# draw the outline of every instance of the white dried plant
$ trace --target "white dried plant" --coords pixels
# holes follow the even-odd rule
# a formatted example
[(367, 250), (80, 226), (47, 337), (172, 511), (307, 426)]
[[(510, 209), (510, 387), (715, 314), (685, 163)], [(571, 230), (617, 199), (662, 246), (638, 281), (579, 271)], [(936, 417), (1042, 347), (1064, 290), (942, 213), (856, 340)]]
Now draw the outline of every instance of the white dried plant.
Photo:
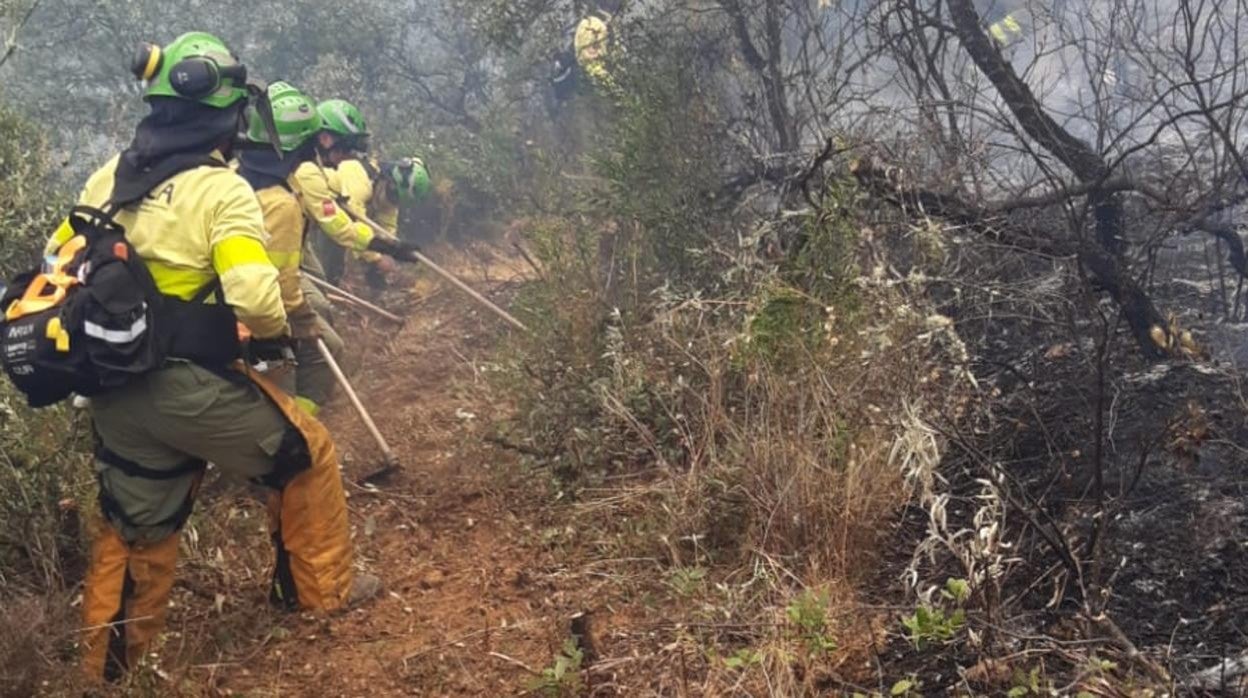
[[(997, 586), (1014, 559), (1010, 555), (1011, 544), (1005, 538), (1007, 509), (998, 483), (987, 479), (978, 479), (979, 490), (973, 498), (955, 500), (948, 482), (938, 471), (946, 445), (945, 438), (924, 419), (924, 404), (916, 400), (903, 401), (899, 428), (889, 454), (889, 463), (901, 470), (910, 494), (925, 512), (928, 520), (925, 536), (914, 549), (910, 563), (904, 573), (905, 582), (922, 603), (931, 604), (937, 591), (943, 587), (944, 579), (928, 579), (924, 572), (951, 557), (961, 567), (961, 575), (974, 591)], [(925, 323), (927, 334), (939, 335), (946, 354), (962, 344), (950, 324), (934, 316)], [(954, 374), (973, 384), (970, 375)], [(959, 507), (972, 507), (968, 513)]]

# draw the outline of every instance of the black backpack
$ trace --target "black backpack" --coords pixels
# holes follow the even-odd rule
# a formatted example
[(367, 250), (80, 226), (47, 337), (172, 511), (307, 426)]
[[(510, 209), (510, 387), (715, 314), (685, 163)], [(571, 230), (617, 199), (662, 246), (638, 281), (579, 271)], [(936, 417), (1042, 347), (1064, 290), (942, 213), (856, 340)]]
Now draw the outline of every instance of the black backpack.
[[(126, 238), (125, 229), (113, 219), (120, 206), (111, 202), (105, 210), (82, 206), (73, 208), (66, 221), (74, 233), (45, 268), (32, 269), (11, 281), (0, 300), (0, 362), (9, 378), (36, 408), (56, 403), (75, 393), (88, 397), (124, 386), (137, 377), (159, 368), (169, 356), (183, 357), (208, 366), (223, 367), (240, 355), (234, 313), (223, 301), (219, 280), (215, 279), (188, 301), (161, 294), (144, 262)], [(213, 306), (203, 302), (215, 293), (219, 302)]]
[(67, 219), (75, 235), (62, 246), (55, 261), (43, 270), (32, 270), (14, 280), (0, 304), (6, 310), (0, 338), (0, 359), (8, 376), (26, 396), (31, 407), (42, 407), (59, 401), (74, 393), (89, 396), (124, 385), (133, 377), (157, 368), (165, 356), (154, 339), (161, 298), (147, 269), (109, 212), (76, 206)]

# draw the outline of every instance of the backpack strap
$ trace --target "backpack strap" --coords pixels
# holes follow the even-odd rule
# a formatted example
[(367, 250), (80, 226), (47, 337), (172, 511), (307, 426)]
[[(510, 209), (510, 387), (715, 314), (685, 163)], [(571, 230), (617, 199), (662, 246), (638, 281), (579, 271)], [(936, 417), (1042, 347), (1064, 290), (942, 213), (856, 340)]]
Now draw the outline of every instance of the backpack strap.
[(115, 221), (115, 215), (121, 209), (110, 201), (102, 208), (83, 205), (76, 205), (70, 209), (69, 217), (77, 217), (97, 227), (113, 230), (121, 228)]
[(125, 458), (101, 444), (96, 447), (95, 457), (101, 462), (118, 469), (129, 476), (152, 480), (165, 480), (172, 479), (203, 470), (206, 466), (205, 460), (191, 457), (170, 469), (164, 470), (152, 469)]
[(202, 304), (211, 296), (215, 295), (218, 303), (224, 303), (225, 301), (223, 290), (219, 276), (214, 276), (212, 280), (204, 286), (191, 298), (189, 302), (195, 304)]

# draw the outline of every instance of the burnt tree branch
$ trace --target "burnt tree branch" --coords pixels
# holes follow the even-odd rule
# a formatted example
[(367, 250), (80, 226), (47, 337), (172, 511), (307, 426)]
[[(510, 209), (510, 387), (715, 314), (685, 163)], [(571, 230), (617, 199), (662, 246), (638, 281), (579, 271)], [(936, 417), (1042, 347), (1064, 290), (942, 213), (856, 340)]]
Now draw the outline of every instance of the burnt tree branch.
[[(920, 210), (929, 215), (971, 228), (997, 242), (1011, 245), (1031, 252), (1053, 256), (1076, 256), (1096, 281), (1097, 286), (1114, 298), (1128, 320), (1157, 314), (1135, 279), (1129, 275), (1117, 256), (1096, 242), (1081, 236), (1070, 239), (1032, 236), (1009, 224), (1001, 214), (1008, 210), (1007, 201), (979, 206), (950, 193), (933, 191), (907, 182), (903, 172), (896, 168), (883, 168), (864, 158), (851, 163), (850, 172), (864, 188), (883, 199), (901, 207)], [(1156, 357), (1165, 356), (1164, 350), (1156, 344), (1149, 335), (1154, 326), (1165, 332), (1167, 325), (1158, 317), (1155, 323), (1144, 327), (1146, 345), (1141, 342), (1146, 353)]]
[(764, 12), (764, 56), (752, 34), (749, 13), (740, 0), (720, 0), (720, 5), (730, 18), (733, 30), (740, 44), (742, 56), (745, 63), (757, 77), (763, 86), (764, 97), (780, 151), (791, 152), (796, 148), (797, 142), (796, 126), (789, 109), (787, 87), (783, 74), (781, 49), (783, 38), (782, 25), (776, 0), (768, 0)]
[[(1103, 183), (1110, 177), (1110, 169), (1104, 158), (1087, 144), (1062, 127), (1045, 110), (1039, 100), (981, 27), (981, 22), (971, 0), (948, 0), (950, 16), (956, 35), (971, 59), (990, 81), (1026, 134), (1061, 162), (1083, 183)], [(1096, 225), (1098, 244), (1080, 243), (1078, 251), (1080, 260), (1123, 311), (1124, 315), (1141, 350), (1153, 359), (1166, 355), (1153, 339), (1152, 334), (1159, 327), (1164, 334), (1166, 324), (1141, 286), (1130, 274), (1120, 252), (1120, 234), (1122, 226), (1122, 206), (1115, 193), (1094, 186), (1088, 196), (1088, 205), (1092, 209)]]

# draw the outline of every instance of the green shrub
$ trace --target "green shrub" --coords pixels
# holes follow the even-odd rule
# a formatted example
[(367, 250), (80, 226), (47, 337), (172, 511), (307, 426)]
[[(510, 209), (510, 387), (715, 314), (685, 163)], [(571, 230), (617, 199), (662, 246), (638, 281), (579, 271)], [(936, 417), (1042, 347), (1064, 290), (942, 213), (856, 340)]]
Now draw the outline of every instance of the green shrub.
[(52, 165), (45, 134), (10, 109), (0, 107), (0, 278), (6, 280), (37, 263), (42, 246), (66, 211), (67, 199), (56, 191), (50, 176)]

